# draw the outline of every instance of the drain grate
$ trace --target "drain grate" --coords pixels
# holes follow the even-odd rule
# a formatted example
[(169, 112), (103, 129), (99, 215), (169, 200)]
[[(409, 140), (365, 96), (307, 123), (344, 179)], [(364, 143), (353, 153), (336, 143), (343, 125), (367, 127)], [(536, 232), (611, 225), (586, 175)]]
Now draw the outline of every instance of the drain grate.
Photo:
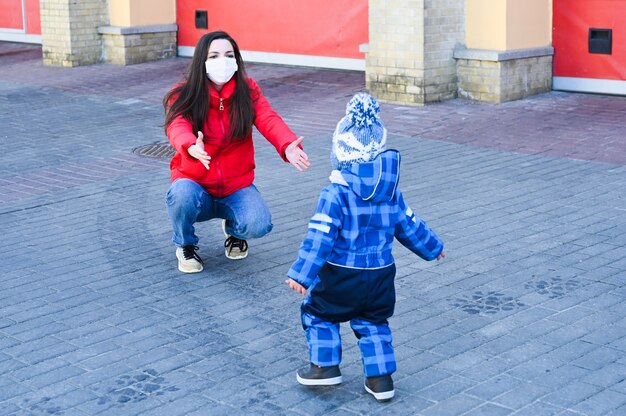
[(167, 142), (162, 143), (157, 143), (141, 146), (133, 149), (133, 153), (143, 157), (156, 158), (171, 158), (176, 153), (175, 149)]

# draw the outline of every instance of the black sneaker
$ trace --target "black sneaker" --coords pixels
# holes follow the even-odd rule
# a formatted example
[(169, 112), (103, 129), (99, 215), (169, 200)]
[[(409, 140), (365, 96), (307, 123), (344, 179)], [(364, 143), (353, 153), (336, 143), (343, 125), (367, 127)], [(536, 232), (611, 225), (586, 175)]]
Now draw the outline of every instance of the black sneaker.
[(242, 240), (235, 237), (231, 236), (226, 239), (224, 244), (226, 257), (233, 260), (237, 260), (246, 258), (248, 254), (248, 245), (246, 240)]
[(239, 239), (231, 235), (226, 232), (226, 222), (224, 219), (222, 222), (222, 229), (226, 238), (224, 245), (225, 249), (225, 256), (230, 259), (235, 260), (243, 259), (247, 257), (248, 253), (248, 245), (246, 240)]
[(365, 390), (369, 393), (373, 395), (379, 402), (389, 401), (393, 398), (395, 393), (394, 389), (393, 382), (391, 375), (382, 375), (384, 376), (367, 377), (365, 383)]
[(176, 256), (178, 260), (178, 267), (179, 271), (186, 273), (195, 273), (199, 272), (203, 270), (203, 262), (199, 255), (196, 253), (197, 247), (193, 245), (186, 245), (185, 247), (176, 247)]
[(301, 369), (297, 372), (297, 380), (301, 385), (316, 386), (324, 386), (340, 384), (342, 381), (342, 376), (338, 365), (335, 366), (323, 367), (318, 366), (311, 363), (309, 367)]

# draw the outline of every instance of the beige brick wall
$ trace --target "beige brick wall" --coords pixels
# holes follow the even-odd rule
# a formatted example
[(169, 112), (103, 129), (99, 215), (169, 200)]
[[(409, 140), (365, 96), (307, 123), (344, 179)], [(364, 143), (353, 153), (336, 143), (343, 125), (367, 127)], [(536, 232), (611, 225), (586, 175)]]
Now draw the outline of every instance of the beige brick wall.
[(458, 83), (458, 94), (460, 98), (464, 98), (472, 100), (490, 102), (500, 102), (501, 90), (501, 66), (499, 62), (463, 59), (459, 59), (457, 63)]
[(503, 61), (492, 61), (473, 59), (458, 59), (458, 85), (460, 97), (474, 100), (497, 103), (515, 100), (545, 92), (550, 91), (552, 87), (552, 55), (507, 60)]
[(366, 57), (366, 86), (376, 98), (382, 101), (417, 105), (454, 97), (456, 90), (456, 63), (453, 57), (453, 51), (456, 44), (463, 42), (464, 32), (464, 0), (369, 0), (369, 51)]
[(423, 18), (424, 0), (369, 0), (369, 51), (366, 56), (366, 81), (367, 87), (376, 98), (385, 102), (397, 102), (413, 104), (423, 104), (424, 86), (423, 80), (424, 76), (424, 47)]
[(87, 65), (99, 62), (101, 55), (101, 38), (97, 31), (98, 26), (107, 25), (108, 15), (107, 0), (40, 0), (40, 13), (41, 23), (43, 60), (45, 65), (64, 66), (70, 66)]
[(465, 0), (426, 0), (424, 14), (425, 40), (425, 55), (424, 60), (425, 74), (424, 78), (425, 90), (425, 102), (436, 102), (456, 97), (457, 85), (456, 62), (453, 56), (454, 49), (457, 45), (465, 43)]
[(552, 56), (542, 56), (502, 62), (501, 77), (501, 83), (502, 101), (508, 101), (515, 100), (549, 91), (552, 89), (552, 64), (553, 60)]
[(127, 34), (103, 34), (103, 45), (104, 61), (108, 63), (123, 65), (128, 65), (157, 60), (172, 57), (176, 55), (177, 35), (176, 31), (169, 31), (167, 32)]

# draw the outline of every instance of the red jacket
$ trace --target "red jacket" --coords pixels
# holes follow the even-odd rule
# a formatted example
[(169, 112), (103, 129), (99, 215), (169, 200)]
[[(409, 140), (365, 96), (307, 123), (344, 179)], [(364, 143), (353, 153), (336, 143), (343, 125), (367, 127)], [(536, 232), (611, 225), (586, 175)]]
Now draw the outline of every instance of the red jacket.
[[(212, 196), (220, 198), (228, 195), (253, 183), (255, 166), (252, 133), (248, 137), (229, 140), (227, 136), (230, 128), (230, 104), (236, 82), (233, 77), (219, 92), (214, 88), (210, 88), (210, 108), (203, 130), (205, 150), (211, 158), (209, 171), (204, 167), (201, 162), (188, 154), (187, 148), (196, 143), (198, 133), (193, 131), (192, 123), (179, 116), (170, 123), (166, 131), (170, 143), (177, 150), (170, 163), (171, 179), (188, 178), (200, 184)], [(274, 146), (281, 157), (286, 161), (285, 148), (297, 138), (281, 118), (272, 108), (253, 79), (248, 78), (255, 115), (254, 124), (260, 133)], [(222, 102), (223, 109), (219, 110)]]

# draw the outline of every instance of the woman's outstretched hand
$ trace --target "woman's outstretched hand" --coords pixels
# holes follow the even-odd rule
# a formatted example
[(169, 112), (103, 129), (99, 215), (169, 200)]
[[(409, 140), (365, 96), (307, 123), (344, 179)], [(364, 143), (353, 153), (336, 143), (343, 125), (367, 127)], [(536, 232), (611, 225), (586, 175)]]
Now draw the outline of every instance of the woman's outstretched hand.
[(302, 171), (306, 170), (310, 165), (307, 154), (298, 146), (303, 142), (304, 137), (299, 137), (299, 138), (286, 147), (285, 155), (290, 164), (294, 166), (297, 170)]
[(294, 280), (290, 278), (286, 280), (285, 279), (285, 283), (289, 285), (290, 288), (299, 293), (305, 296), (307, 289), (299, 283)]
[(204, 137), (202, 132), (198, 130), (198, 137), (195, 144), (190, 146), (187, 150), (190, 156), (199, 160), (205, 167), (208, 171), (211, 158), (204, 149)]

